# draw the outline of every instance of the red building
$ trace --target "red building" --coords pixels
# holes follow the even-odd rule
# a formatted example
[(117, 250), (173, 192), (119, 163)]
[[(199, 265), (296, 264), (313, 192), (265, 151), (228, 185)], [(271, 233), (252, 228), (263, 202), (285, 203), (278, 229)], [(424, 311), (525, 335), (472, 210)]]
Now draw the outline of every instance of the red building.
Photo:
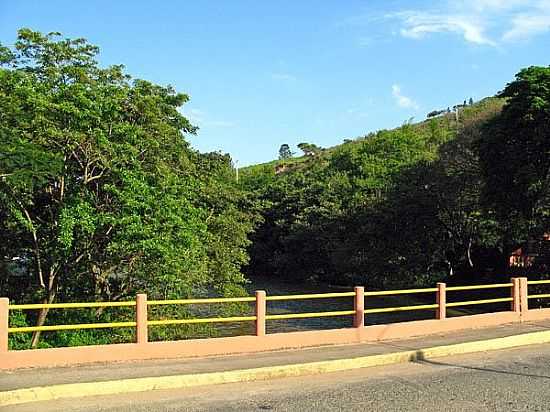
[(536, 264), (546, 269), (550, 266), (550, 233), (544, 233), (542, 239), (538, 240), (530, 240), (520, 247), (513, 251), (509, 257), (509, 267), (531, 267)]

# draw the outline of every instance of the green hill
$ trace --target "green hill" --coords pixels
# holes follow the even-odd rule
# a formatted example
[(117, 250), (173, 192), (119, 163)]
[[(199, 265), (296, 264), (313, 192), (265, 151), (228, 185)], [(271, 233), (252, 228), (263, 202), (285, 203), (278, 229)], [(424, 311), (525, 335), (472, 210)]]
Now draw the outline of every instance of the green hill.
[[(461, 126), (467, 125), (476, 119), (490, 116), (501, 110), (504, 103), (504, 99), (493, 97), (489, 97), (470, 105), (459, 108), (459, 120), (457, 123), (455, 112), (445, 113), (435, 117), (409, 125), (417, 132), (423, 134), (429, 134), (435, 131), (442, 134), (442, 139), (448, 138), (454, 136)], [(348, 148), (357, 147), (363, 144), (367, 140), (386, 133), (399, 130), (402, 126), (389, 130), (382, 130), (357, 137), (348, 139), (344, 139), (344, 143), (323, 149), (318, 155), (314, 156), (301, 155), (285, 160), (276, 159), (269, 162), (262, 163), (240, 168), (239, 171), (242, 177), (251, 177), (259, 173), (275, 174), (277, 167), (286, 166), (286, 172), (299, 169), (310, 166), (313, 163), (326, 161), (331, 155), (344, 147)]]
[[(446, 113), (415, 124), (408, 123), (391, 130), (381, 130), (324, 150), (317, 155), (278, 160), (241, 169), (241, 185), (250, 193), (261, 213), (263, 222), (251, 237), (249, 276), (266, 275), (295, 280), (311, 280), (342, 284), (364, 284), (377, 287), (423, 285), (432, 284), (438, 280), (469, 282), (506, 278), (515, 268), (508, 268), (508, 255), (523, 242), (538, 236), (549, 228), (547, 195), (548, 139), (541, 138), (522, 114), (532, 103), (533, 90), (523, 90), (529, 82), (512, 82), (499, 97), (488, 98), (460, 108), (458, 113)], [(542, 189), (530, 193), (533, 183)], [(523, 273), (536, 269), (522, 268)], [(520, 135), (525, 141), (516, 142)], [(535, 169), (532, 164), (545, 166)], [(518, 151), (519, 144), (526, 149)]]

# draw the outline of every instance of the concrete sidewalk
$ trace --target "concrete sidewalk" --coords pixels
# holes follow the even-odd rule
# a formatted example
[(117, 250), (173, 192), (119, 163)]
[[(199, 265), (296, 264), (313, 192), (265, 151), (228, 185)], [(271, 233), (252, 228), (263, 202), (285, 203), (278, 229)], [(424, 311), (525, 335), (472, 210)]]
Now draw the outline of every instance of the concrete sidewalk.
[(51, 368), (39, 368), (9, 371), (5, 371), (0, 374), (0, 392), (10, 391), (18, 389), (90, 382), (99, 382), (141, 378), (202, 374), (206, 373), (232, 371), (275, 366), (301, 364), (315, 362), (349, 359), (402, 352), (485, 340), (550, 330), (550, 321), (540, 321), (504, 325), (490, 328), (465, 330), (449, 334), (431, 335), (413, 339), (326, 347), (318, 347), (307, 349), (270, 352), (219, 357), (174, 359), (143, 361)]

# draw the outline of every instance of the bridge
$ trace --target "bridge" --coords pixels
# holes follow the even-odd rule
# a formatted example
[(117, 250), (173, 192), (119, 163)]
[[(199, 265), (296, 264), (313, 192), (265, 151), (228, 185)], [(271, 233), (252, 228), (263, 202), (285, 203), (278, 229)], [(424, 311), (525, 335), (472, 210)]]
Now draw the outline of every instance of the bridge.
[[(128, 392), (187, 387), (217, 383), (237, 382), (332, 372), (421, 360), (456, 354), (517, 347), (523, 345), (550, 342), (550, 308), (533, 308), (532, 302), (550, 298), (550, 293), (534, 293), (534, 288), (550, 286), (550, 280), (530, 281), (526, 278), (513, 278), (507, 283), (480, 285), (454, 286), (438, 283), (435, 287), (403, 290), (372, 291), (356, 286), (353, 291), (317, 294), (268, 296), (264, 291), (258, 291), (252, 297), (161, 300), (148, 300), (146, 294), (139, 294), (134, 301), (37, 304), (11, 304), (7, 298), (0, 298), (0, 369), (11, 372), (0, 379), (0, 406), (50, 399), (68, 398), (83, 394), (106, 395), (121, 392), (120, 385)], [(136, 339), (134, 343), (24, 350), (9, 350), (9, 334), (46, 331), (90, 329), (94, 328), (134, 328)], [(135, 310), (135, 320), (121, 322), (14, 327), (9, 325), (9, 312), (15, 310), (100, 308), (102, 307), (129, 307)], [(254, 322), (254, 335), (158, 342), (149, 342), (149, 328), (182, 324), (216, 323), (223, 322)], [(253, 306), (254, 316), (239, 316), (177, 319), (149, 319), (150, 307), (166, 305), (203, 305), (228, 303), (248, 304)], [(335, 316), (351, 317), (353, 326), (349, 328), (266, 334), (266, 324), (271, 320), (297, 319)], [(350, 299), (354, 309), (322, 312), (272, 314), (267, 310), (269, 301), (323, 299), (329, 298)], [(365, 326), (365, 317), (375, 313), (409, 312), (410, 311), (433, 311), (432, 319)], [(433, 303), (394, 307), (368, 307), (369, 299), (378, 296), (413, 295), (433, 296)], [(460, 316), (449, 316), (449, 308), (491, 305), (508, 305), (506, 310)], [(79, 376), (101, 362), (106, 376), (93, 375), (99, 382), (86, 380), (82, 383), (75, 383), (74, 372)], [(467, 298), (469, 294), (493, 291), (493, 296), (482, 299)], [(38, 369), (45, 378), (43, 382), (36, 379)], [(117, 361), (117, 373), (108, 365)], [(459, 297), (466, 300), (455, 300), (459, 291)], [(497, 291), (501, 296), (493, 297)], [(151, 366), (155, 371), (151, 377)]]

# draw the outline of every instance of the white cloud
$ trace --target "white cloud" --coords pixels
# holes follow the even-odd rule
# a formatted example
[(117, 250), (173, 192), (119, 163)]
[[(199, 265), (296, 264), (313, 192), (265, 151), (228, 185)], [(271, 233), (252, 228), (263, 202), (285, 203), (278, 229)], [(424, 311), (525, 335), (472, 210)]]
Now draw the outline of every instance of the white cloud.
[(432, 34), (443, 33), (452, 33), (460, 36), (467, 42), (478, 45), (485, 45), (496, 46), (500, 43), (527, 39), (550, 31), (550, 0), (448, 0), (447, 5), (440, 8), (436, 8), (420, 10), (407, 10), (389, 14), (384, 17), (401, 21), (400, 34), (405, 37), (415, 39), (422, 39)]
[(392, 95), (395, 99), (398, 106), (404, 108), (410, 108), (416, 110), (418, 110), (419, 107), (417, 103), (412, 99), (402, 94), (401, 89), (401, 87), (397, 84), (393, 84), (392, 87)]
[(476, 12), (492, 12), (499, 11), (497, 12), (528, 6), (534, 1), (532, 0), (462, 0), (464, 1), (453, 2), (453, 5), (462, 9), (468, 9), (472, 10)]
[(512, 21), (512, 28), (507, 31), (502, 35), (502, 40), (507, 41), (522, 40), (530, 38), (536, 35), (542, 34), (550, 30), (550, 12), (547, 14), (523, 14), (515, 16)]
[(446, 32), (459, 34), (467, 41), (475, 44), (486, 45), (495, 45), (493, 41), (486, 37), (484, 33), (485, 29), (483, 22), (479, 19), (475, 19), (467, 16), (438, 14), (427, 12), (402, 12), (393, 15), (400, 18), (403, 22), (403, 26), (399, 32), (405, 37), (416, 39), (420, 39), (431, 33), (442, 33)]

